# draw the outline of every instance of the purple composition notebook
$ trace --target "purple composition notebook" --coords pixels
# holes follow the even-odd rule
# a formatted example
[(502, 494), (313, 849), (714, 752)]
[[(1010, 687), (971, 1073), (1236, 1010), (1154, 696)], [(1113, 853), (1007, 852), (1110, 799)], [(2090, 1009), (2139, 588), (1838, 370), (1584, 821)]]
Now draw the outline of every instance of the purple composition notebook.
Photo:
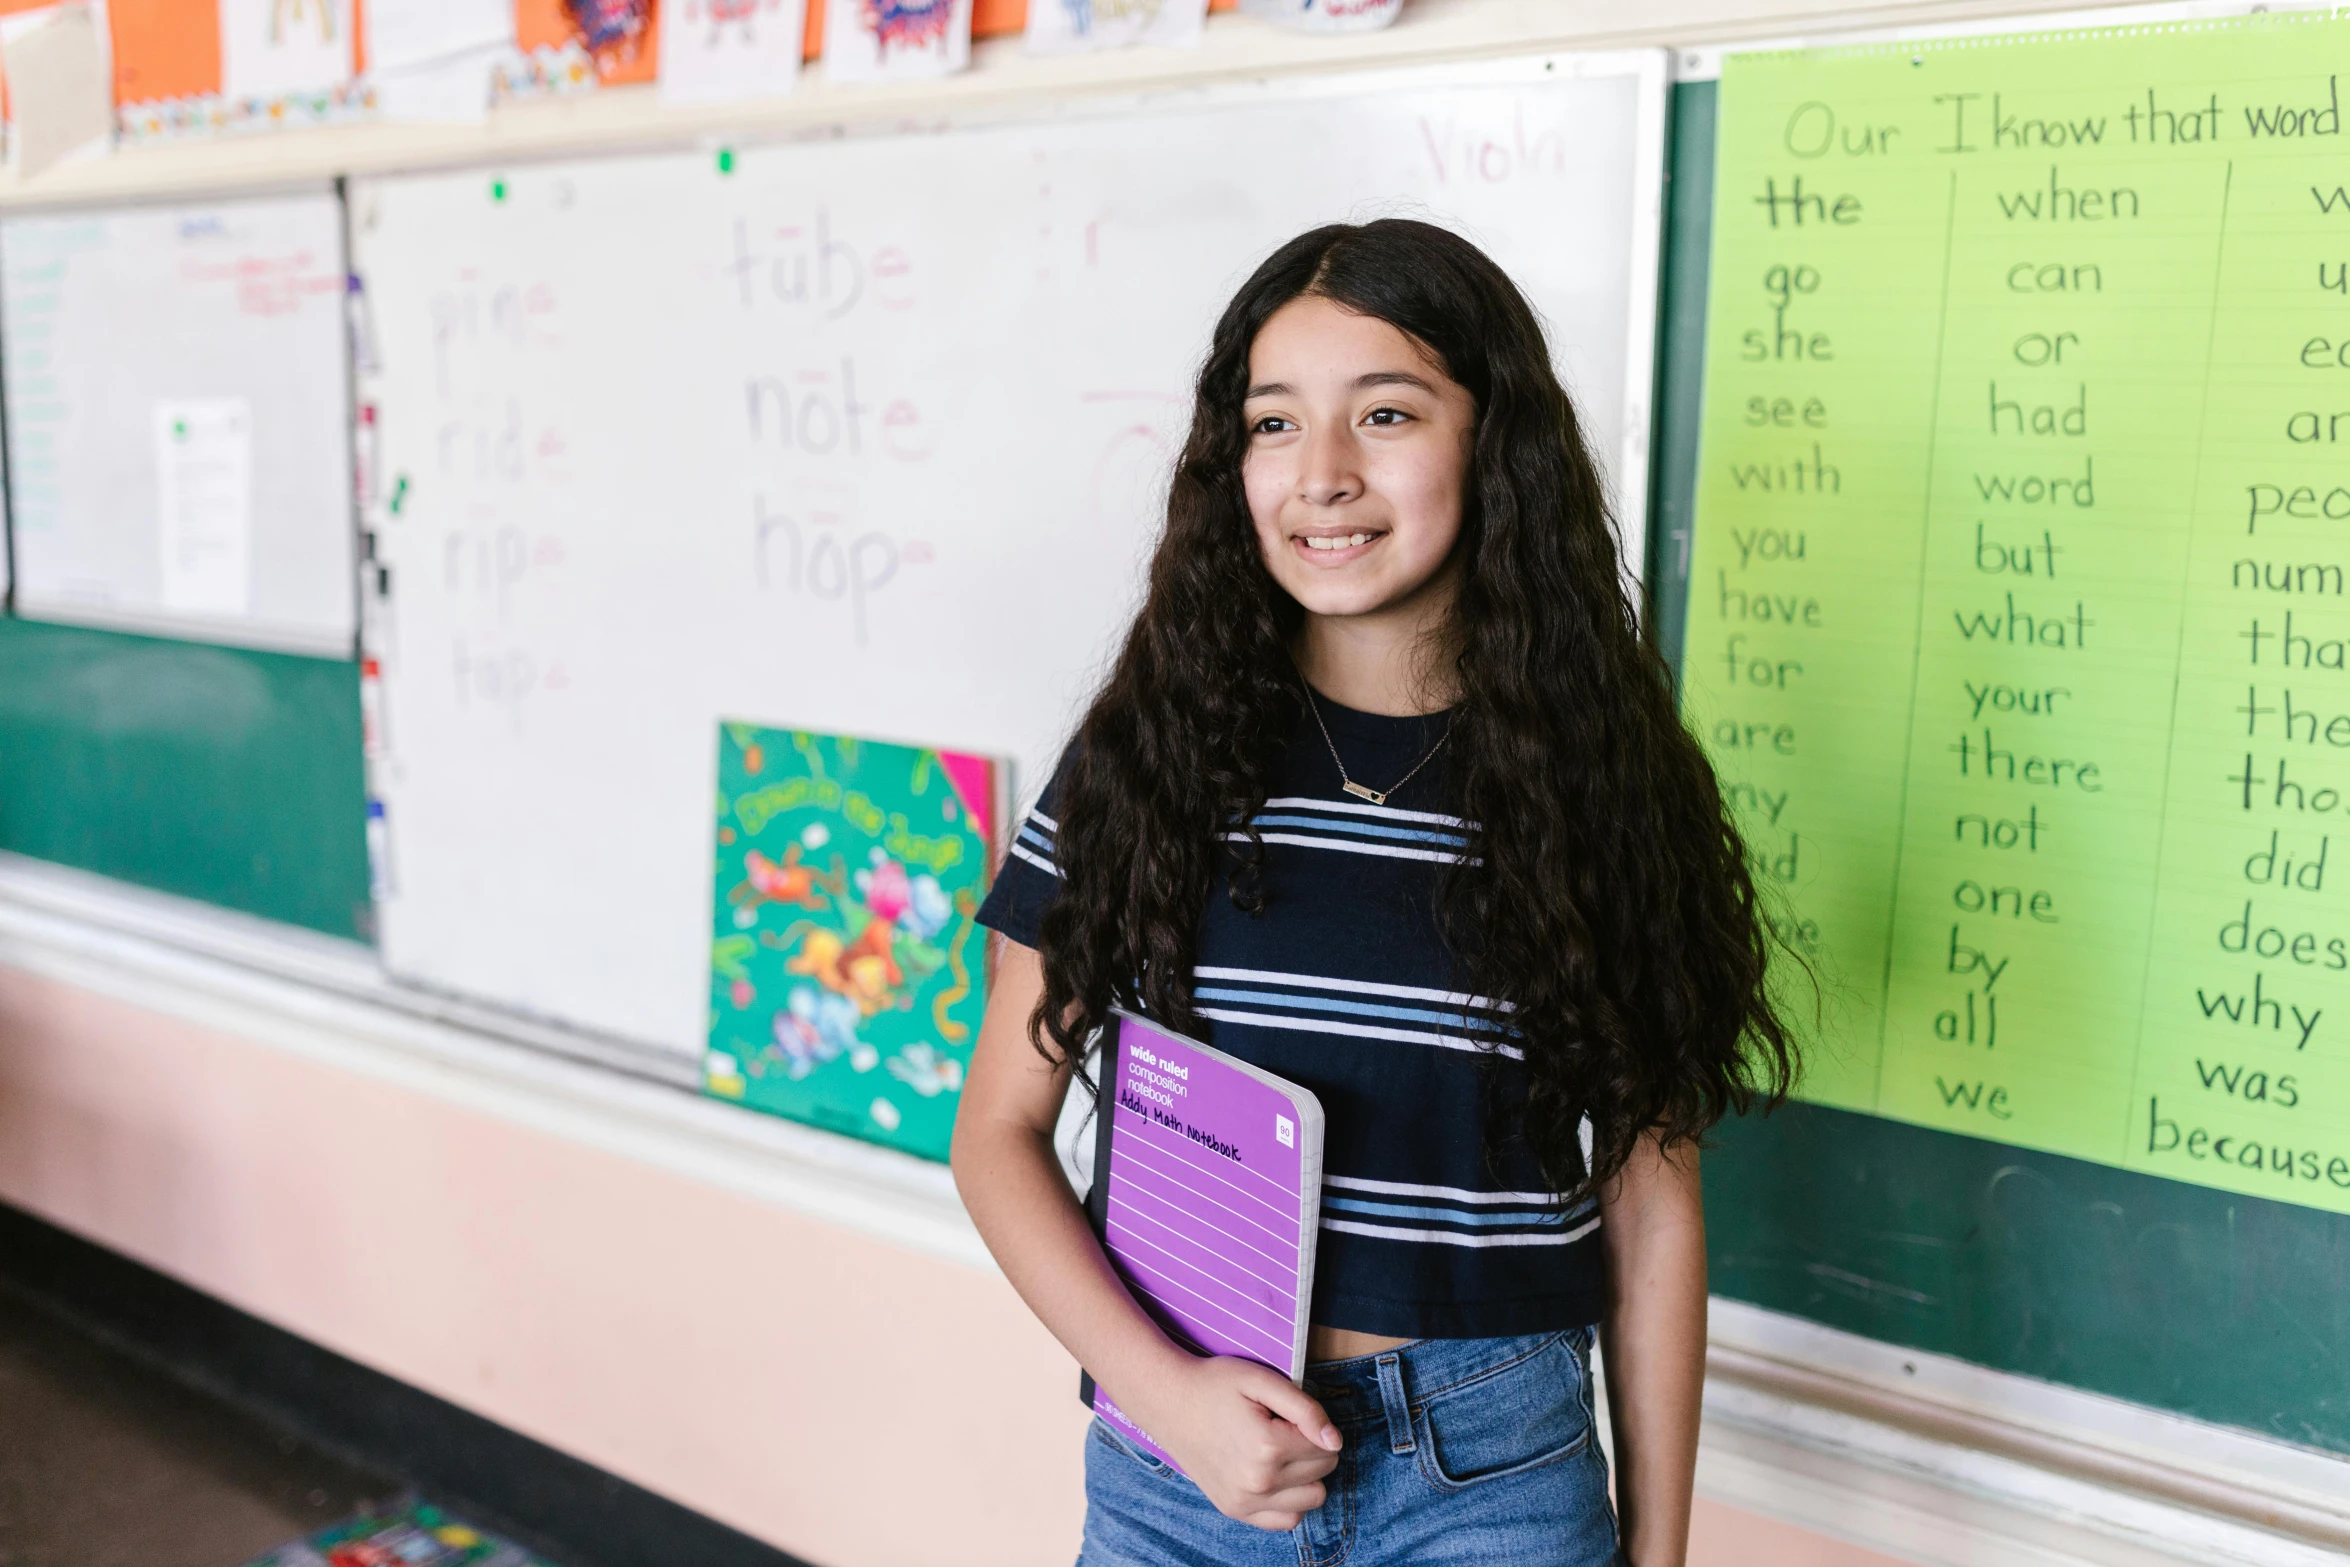
[[(1202, 1354), (1251, 1358), (1298, 1382), (1304, 1370), (1322, 1170), (1324, 1117), (1310, 1090), (1121, 1011), (1102, 1071), (1103, 1102), (1088, 1210), (1108, 1256), (1138, 1301), (1176, 1341)], [(1097, 1413), (1138, 1445), (1168, 1463), (1174, 1462), (1088, 1378), (1084, 1392)]]

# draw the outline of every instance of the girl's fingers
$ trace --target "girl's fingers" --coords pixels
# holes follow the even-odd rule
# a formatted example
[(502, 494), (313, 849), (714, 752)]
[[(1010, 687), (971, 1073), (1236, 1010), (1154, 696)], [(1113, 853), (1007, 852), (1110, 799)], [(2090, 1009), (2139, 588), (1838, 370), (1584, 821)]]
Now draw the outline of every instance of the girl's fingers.
[(1301, 1516), (1320, 1507), (1326, 1499), (1326, 1488), (1317, 1482), (1284, 1489), (1262, 1499), (1262, 1510)]
[(1269, 1531), (1284, 1532), (1294, 1529), (1304, 1516), (1322, 1505), (1327, 1494), (1319, 1484), (1283, 1490), (1261, 1499), (1255, 1509), (1240, 1516), (1242, 1521)]
[(1340, 1436), (1317, 1401), (1296, 1386), (1270, 1372), (1265, 1372), (1245, 1389), (1247, 1395), (1296, 1428), (1309, 1442), (1329, 1452), (1336, 1452), (1341, 1446)]

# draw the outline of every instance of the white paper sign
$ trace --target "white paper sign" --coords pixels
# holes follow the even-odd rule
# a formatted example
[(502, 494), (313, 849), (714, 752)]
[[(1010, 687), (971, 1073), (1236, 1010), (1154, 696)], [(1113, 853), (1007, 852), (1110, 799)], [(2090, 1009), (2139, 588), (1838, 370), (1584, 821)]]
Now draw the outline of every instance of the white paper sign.
[(252, 495), (252, 419), (249, 400), (239, 397), (158, 402), (153, 408), (162, 604), (168, 610), (193, 614), (244, 615), (250, 608)]
[(351, 80), (355, 66), (350, 0), (218, 0), (223, 97), (233, 100), (252, 98), (265, 99), (330, 90)]
[(663, 10), (661, 23), (659, 79), (663, 99), (673, 103), (712, 103), (788, 94), (796, 84), (802, 53), (805, 21), (804, 0), (680, 0)]
[(486, 48), (511, 45), (515, 37), (512, 0), (375, 0), (365, 8), (370, 75), (404, 70)]
[(934, 78), (963, 70), (969, 62), (972, 0), (827, 0), (823, 59), (826, 79), (839, 82), (864, 82)]
[(114, 126), (109, 32), (104, 4), (47, 6), (0, 20), (0, 64), (5, 67), (14, 130), (9, 152), (19, 178), (32, 178), (54, 163), (110, 151)]
[(397, 70), (369, 73), (377, 111), (388, 120), (430, 123), (480, 124), (488, 118), (497, 66), (512, 56), (509, 46), (488, 46)]
[(1030, 0), (1025, 27), (1025, 47), (1032, 53), (1078, 53), (1141, 44), (1178, 47), (1194, 47), (1201, 39), (1207, 0)]

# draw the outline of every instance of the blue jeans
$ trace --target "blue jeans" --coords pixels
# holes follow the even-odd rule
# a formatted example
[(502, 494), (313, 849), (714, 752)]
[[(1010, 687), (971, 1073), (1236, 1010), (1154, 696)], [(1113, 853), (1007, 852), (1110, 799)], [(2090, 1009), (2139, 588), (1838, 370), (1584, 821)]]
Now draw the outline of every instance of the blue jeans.
[(1596, 1440), (1588, 1361), (1594, 1331), (1583, 1329), (1518, 1337), (1421, 1341), (1373, 1357), (1308, 1365), (1305, 1387), (1320, 1400), (1345, 1441), (1337, 1466), (1326, 1479), (1327, 1501), (1286, 1535), (1225, 1518), (1190, 1480), (1140, 1451), (1097, 1418), (1086, 1449), (1087, 1516), (1079, 1567), (1468, 1567), (1605, 1567), (1620, 1561), (1605, 1459)]

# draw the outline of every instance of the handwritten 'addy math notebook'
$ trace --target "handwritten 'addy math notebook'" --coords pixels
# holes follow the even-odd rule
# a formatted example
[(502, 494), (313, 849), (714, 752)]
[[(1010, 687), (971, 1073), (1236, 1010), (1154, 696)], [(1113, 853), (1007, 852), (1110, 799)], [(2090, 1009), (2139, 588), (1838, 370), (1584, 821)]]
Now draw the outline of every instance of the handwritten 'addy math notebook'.
[[(1300, 1382), (1305, 1364), (1324, 1147), (1324, 1111), (1310, 1090), (1121, 1011), (1102, 1068), (1103, 1099), (1087, 1211), (1111, 1261), (1135, 1297), (1174, 1340), (1201, 1354), (1250, 1358)], [(1174, 1463), (1088, 1376), (1081, 1393), (1099, 1415), (1146, 1451)]]

